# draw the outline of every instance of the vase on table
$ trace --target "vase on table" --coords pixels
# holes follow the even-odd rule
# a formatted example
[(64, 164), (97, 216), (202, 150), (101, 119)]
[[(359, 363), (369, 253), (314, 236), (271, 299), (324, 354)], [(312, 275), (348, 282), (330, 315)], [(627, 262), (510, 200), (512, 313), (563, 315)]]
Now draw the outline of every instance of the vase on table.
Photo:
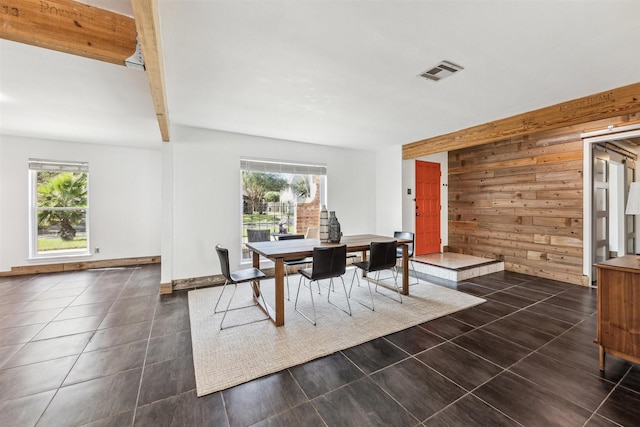
[(328, 224), (328, 241), (334, 243), (339, 243), (342, 235), (341, 226), (335, 214), (335, 211), (331, 211), (330, 214)]
[(328, 213), (326, 205), (322, 205), (322, 208), (320, 212), (319, 238), (321, 242), (328, 242), (329, 235), (328, 232)]

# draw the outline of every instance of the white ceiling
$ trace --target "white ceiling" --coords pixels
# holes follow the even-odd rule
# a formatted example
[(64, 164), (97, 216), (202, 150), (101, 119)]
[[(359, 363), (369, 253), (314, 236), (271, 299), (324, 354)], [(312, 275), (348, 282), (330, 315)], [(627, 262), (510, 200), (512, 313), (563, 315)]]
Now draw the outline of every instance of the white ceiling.
[[(640, 81), (640, 1), (529, 1), (519, 0), (485, 1), (243, 1), (158, 0), (169, 118), (172, 125), (183, 125), (329, 145), (371, 149), (404, 144)], [(123, 67), (3, 40), (0, 44), (0, 133), (7, 134), (86, 142), (159, 148), (161, 140), (145, 73)], [(436, 84), (417, 76), (444, 59), (463, 66), (464, 70)], [(84, 0), (89, 3), (132, 16), (129, 0)]]

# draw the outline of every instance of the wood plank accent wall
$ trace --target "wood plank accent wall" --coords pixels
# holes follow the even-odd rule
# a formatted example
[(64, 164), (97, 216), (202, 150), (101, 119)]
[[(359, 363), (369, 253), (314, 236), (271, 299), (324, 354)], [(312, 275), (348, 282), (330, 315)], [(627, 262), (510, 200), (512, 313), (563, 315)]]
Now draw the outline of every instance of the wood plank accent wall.
[(577, 284), (587, 285), (587, 278), (583, 274), (583, 142), (579, 134), (590, 131), (605, 129), (610, 125), (618, 127), (638, 123), (640, 114), (635, 113), (512, 138), (449, 152), (448, 214), (449, 220), (448, 251), (504, 260), (506, 270)]
[(504, 260), (506, 270), (577, 284), (584, 284), (582, 270), (583, 252), (583, 142), (578, 129), (567, 128), (559, 130), (538, 133), (449, 152), (449, 251)]

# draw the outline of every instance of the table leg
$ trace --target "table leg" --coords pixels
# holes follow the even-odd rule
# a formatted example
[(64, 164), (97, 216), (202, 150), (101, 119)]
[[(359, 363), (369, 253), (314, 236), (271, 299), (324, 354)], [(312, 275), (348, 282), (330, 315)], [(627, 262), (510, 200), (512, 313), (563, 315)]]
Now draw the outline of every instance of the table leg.
[(276, 326), (283, 326), (285, 321), (284, 316), (284, 262), (283, 258), (277, 258), (275, 261), (275, 322)]
[(599, 347), (599, 367), (600, 371), (604, 372), (605, 368), (605, 353), (604, 348), (601, 344)]
[[(260, 282), (261, 281), (257, 280), (252, 282), (253, 289), (254, 291), (254, 296), (259, 297), (261, 293), (260, 288)], [(253, 267), (259, 269), (260, 267), (260, 256), (257, 252), (253, 252)]]
[(402, 279), (402, 295), (409, 295), (409, 272), (408, 249), (408, 245), (404, 244), (406, 245), (402, 245), (403, 256), (402, 257), (402, 270), (403, 274)]
[[(363, 250), (362, 253), (362, 262), (366, 262), (367, 258), (367, 250)], [(367, 273), (363, 268), (362, 273), (362, 277), (365, 278), (367, 277)]]

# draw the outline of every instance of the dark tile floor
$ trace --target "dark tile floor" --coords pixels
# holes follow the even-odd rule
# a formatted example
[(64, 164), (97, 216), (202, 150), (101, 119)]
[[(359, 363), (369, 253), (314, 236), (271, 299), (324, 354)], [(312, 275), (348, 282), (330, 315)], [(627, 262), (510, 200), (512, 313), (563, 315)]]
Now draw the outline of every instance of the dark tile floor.
[(596, 298), (594, 290), (514, 273), (498, 273), (459, 283), (438, 281), (443, 285), (488, 299), (486, 303), (224, 391), (196, 398), (187, 297), (185, 292), (158, 297), (159, 266), (101, 270), (0, 279), (0, 426), (316, 426), (472, 426), (640, 426), (640, 367), (609, 356), (605, 375), (598, 371), (598, 349), (594, 343)]

